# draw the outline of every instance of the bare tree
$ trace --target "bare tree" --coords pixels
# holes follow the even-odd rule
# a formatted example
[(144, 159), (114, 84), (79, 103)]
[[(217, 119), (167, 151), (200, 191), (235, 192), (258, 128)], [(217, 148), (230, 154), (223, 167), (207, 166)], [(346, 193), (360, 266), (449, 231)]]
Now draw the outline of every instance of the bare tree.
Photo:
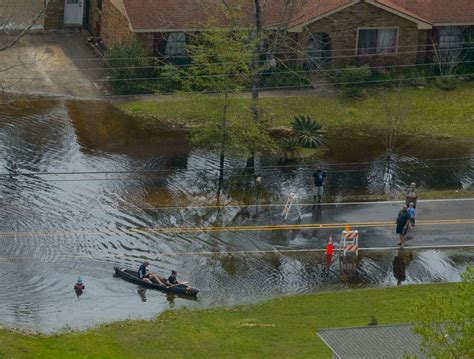
[[(432, 59), (437, 65), (442, 81), (449, 82), (448, 80), (454, 73), (456, 68), (464, 61), (466, 54), (464, 50), (464, 37), (462, 28), (458, 27), (444, 27), (436, 35), (432, 34), (431, 39), (432, 55)], [(443, 38), (449, 39), (447, 41)]]
[(385, 124), (383, 132), (383, 137), (385, 148), (385, 161), (383, 169), (383, 179), (384, 193), (389, 194), (391, 193), (397, 169), (395, 152), (397, 136), (403, 131), (409, 110), (408, 106), (404, 103), (401, 93), (402, 89), (399, 87), (394, 90), (396, 95), (396, 99), (384, 99), (383, 104), (383, 110), (385, 118)]

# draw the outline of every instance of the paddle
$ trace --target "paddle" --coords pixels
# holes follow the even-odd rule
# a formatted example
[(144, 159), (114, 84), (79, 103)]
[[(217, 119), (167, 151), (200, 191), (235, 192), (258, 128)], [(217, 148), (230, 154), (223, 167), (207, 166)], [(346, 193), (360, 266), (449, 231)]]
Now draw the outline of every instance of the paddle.
[(166, 287), (169, 288), (170, 288), (178, 286), (184, 284), (182, 285), (189, 283), (187, 282), (182, 282), (180, 283)]

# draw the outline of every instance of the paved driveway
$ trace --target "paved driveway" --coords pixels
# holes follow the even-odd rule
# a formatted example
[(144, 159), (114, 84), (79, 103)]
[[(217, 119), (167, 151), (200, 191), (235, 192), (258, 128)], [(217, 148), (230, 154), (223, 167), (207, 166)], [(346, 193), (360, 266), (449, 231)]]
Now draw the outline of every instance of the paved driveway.
[[(7, 91), (35, 94), (80, 96), (85, 97), (94, 97), (102, 94), (102, 86), (107, 75), (106, 71), (94, 52), (87, 44), (87, 35), (77, 30), (71, 30), (62, 32), (46, 32), (40, 31), (29, 34), (23, 38), (13, 47), (0, 54), (0, 85)], [(1, 35), (0, 43), (7, 41), (6, 35)]]

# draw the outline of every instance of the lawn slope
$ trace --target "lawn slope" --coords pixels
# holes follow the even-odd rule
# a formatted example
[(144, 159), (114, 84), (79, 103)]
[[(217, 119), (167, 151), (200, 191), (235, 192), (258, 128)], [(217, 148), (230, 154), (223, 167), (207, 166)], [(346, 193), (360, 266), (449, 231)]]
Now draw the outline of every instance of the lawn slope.
[(25, 335), (0, 329), (0, 358), (116, 358), (215, 358), (219, 357), (240, 358), (330, 358), (330, 352), (316, 334), (318, 328), (361, 326), (367, 325), (370, 317), (375, 316), (379, 324), (404, 323), (411, 321), (410, 304), (415, 298), (435, 292), (440, 293), (454, 290), (457, 284), (433, 284), (429, 285), (411, 285), (393, 288), (349, 290), (306, 295), (286, 296), (255, 305), (236, 307), (228, 309), (190, 310), (183, 309), (168, 311), (151, 321), (128, 321), (105, 325), (83, 333), (68, 333), (52, 336)]

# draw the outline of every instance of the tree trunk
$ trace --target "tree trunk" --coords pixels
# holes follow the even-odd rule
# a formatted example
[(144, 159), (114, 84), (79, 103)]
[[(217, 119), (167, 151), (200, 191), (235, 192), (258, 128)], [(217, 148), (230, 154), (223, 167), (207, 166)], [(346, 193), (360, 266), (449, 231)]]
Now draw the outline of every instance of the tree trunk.
[[(260, 57), (262, 53), (262, 42), (260, 38), (262, 33), (262, 19), (261, 4), (261, 0), (254, 0), (255, 6), (255, 35), (258, 39), (258, 43), (256, 49), (252, 66), (252, 93), (251, 108), (253, 120), (256, 122), (259, 120), (258, 105), (259, 93), (260, 77), (259, 68)], [(249, 158), (248, 157), (245, 172), (248, 173), (255, 173), (255, 150), (252, 154)]]
[(219, 172), (218, 186), (217, 193), (217, 206), (220, 206), (220, 200), (224, 179), (224, 174), (225, 152), (225, 148), (227, 137), (227, 123), (228, 101), (228, 87), (226, 84), (226, 90), (224, 96), (224, 105), (222, 123), (222, 139), (220, 151)]
[(219, 177), (218, 181), (217, 198), (217, 206), (220, 206), (220, 197), (224, 180), (224, 169), (225, 153), (222, 151), (220, 154), (220, 160)]

